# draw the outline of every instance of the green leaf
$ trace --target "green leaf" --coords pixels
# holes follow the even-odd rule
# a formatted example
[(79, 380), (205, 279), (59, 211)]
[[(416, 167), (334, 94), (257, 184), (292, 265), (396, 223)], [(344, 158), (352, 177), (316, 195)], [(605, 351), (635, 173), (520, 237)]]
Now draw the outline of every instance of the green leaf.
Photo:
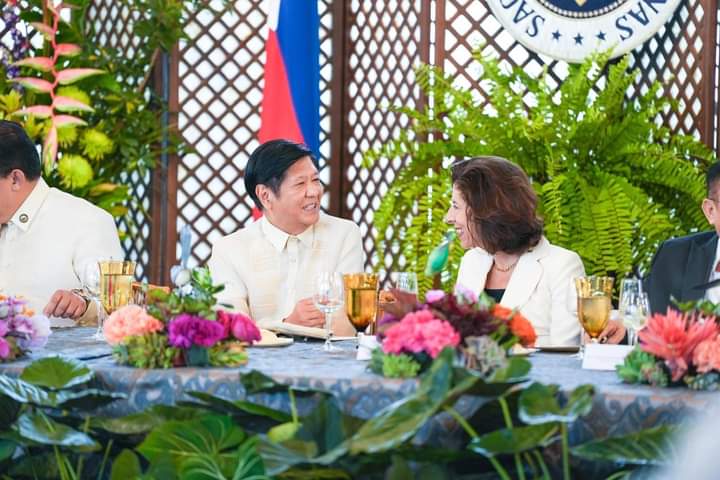
[(8, 459), (12, 457), (19, 445), (15, 442), (10, 440), (0, 439), (0, 462)]
[(243, 431), (227, 416), (208, 414), (194, 419), (183, 421), (171, 421), (160, 425), (151, 432), (137, 449), (140, 453), (152, 463), (158, 458), (166, 455), (170, 456), (177, 472), (183, 473), (187, 460), (198, 457), (204, 458), (204, 462), (211, 461), (213, 466), (218, 468), (227, 478), (238, 464), (237, 449), (247, 438)]
[(591, 385), (583, 385), (576, 388), (571, 392), (565, 406), (561, 408), (557, 399), (558, 389), (557, 385), (548, 386), (538, 383), (534, 383), (522, 392), (519, 399), (519, 416), (522, 421), (529, 424), (544, 424), (548, 422), (557, 422), (570, 423), (582, 416), (586, 415), (591, 411), (595, 388)]
[(620, 464), (641, 465), (664, 465), (673, 459), (674, 441), (678, 431), (677, 427), (665, 425), (651, 428), (630, 434), (591, 441), (571, 448), (572, 454), (591, 461), (608, 461)]
[(0, 393), (20, 403), (29, 403), (37, 405), (47, 405), (51, 406), (53, 402), (50, 395), (46, 391), (22, 380), (9, 377), (5, 375), (0, 375)]
[(88, 382), (93, 378), (93, 372), (86, 364), (78, 360), (70, 358), (58, 356), (41, 358), (33, 362), (25, 368), (20, 376), (21, 379), (34, 385), (57, 390), (70, 387)]
[(292, 439), (300, 428), (300, 423), (290, 422), (277, 425), (268, 430), (267, 435), (270, 440), (277, 443), (281, 443)]
[(554, 441), (554, 435), (559, 430), (558, 423), (552, 423), (541, 424), (498, 430), (473, 439), (467, 447), (472, 451), (487, 457), (491, 457), (503, 454), (515, 454), (536, 448), (546, 446)]
[(202, 410), (195, 408), (158, 405), (155, 405), (150, 408), (142, 412), (115, 418), (93, 417), (90, 422), (90, 427), (94, 429), (102, 429), (113, 434), (124, 435), (142, 434), (150, 431), (156, 427), (170, 420), (181, 421), (193, 419), (206, 414)]
[(89, 411), (109, 404), (117, 400), (123, 399), (127, 399), (127, 394), (120, 392), (112, 392), (93, 389), (86, 389), (78, 391), (68, 391), (58, 392), (56, 399), (56, 407), (68, 410), (76, 409), (85, 411)]
[(136, 479), (142, 475), (142, 471), (138, 457), (133, 451), (124, 448), (119, 455), (115, 459), (112, 465), (111, 476), (111, 480), (121, 480)]
[(257, 370), (253, 370), (249, 372), (241, 374), (240, 379), (241, 383), (248, 394), (287, 392), (291, 387), (297, 396), (302, 396), (318, 394), (329, 395), (328, 391), (302, 386), (292, 386), (277, 382), (270, 377)]
[(97, 451), (101, 446), (86, 434), (60, 423), (41, 413), (24, 413), (12, 428), (21, 438), (45, 445), (55, 445), (69, 448), (76, 451), (84, 452)]

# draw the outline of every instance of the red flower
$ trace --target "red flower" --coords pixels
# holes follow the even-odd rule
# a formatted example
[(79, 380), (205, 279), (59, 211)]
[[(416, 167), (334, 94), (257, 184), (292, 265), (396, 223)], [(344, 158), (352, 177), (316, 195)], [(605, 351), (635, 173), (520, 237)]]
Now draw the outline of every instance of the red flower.
[(516, 312), (509, 321), (509, 326), (511, 333), (517, 337), (522, 345), (526, 347), (534, 346), (537, 339), (536, 333), (531, 323), (522, 315), (518, 312)]
[(495, 304), (492, 308), (491, 312), (493, 316), (501, 319), (506, 321), (510, 319), (513, 315), (513, 310), (503, 306), (499, 304)]
[(694, 314), (690, 316), (668, 308), (667, 315), (655, 314), (649, 319), (646, 327), (639, 332), (639, 336), (642, 350), (664, 359), (667, 366), (670, 370), (673, 382), (679, 380), (687, 371), (692, 360), (694, 350), (702, 342), (718, 335), (718, 329), (714, 317), (706, 318), (698, 317)]

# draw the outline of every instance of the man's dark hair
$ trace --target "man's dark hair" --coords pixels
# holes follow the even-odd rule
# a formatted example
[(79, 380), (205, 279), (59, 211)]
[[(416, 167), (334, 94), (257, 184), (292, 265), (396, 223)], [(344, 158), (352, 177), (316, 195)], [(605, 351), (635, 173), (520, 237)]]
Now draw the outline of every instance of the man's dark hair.
[[(713, 193), (717, 186), (720, 179), (720, 161), (719, 161), (710, 166), (707, 172), (706, 177), (706, 181), (707, 197), (712, 198)], [(714, 200), (719, 200), (718, 198)]]
[(312, 153), (306, 146), (287, 140), (271, 140), (261, 145), (251, 154), (245, 169), (244, 182), (247, 194), (251, 197), (258, 208), (262, 209), (263, 207), (255, 192), (257, 185), (265, 185), (277, 194), (289, 168), (299, 160), (309, 156), (317, 168), (317, 161)]
[(22, 127), (18, 123), (5, 120), (0, 120), (0, 177), (7, 177), (13, 170), (18, 169), (22, 171), (28, 180), (35, 180), (41, 175), (41, 164), (39, 155), (35, 144), (29, 137)]

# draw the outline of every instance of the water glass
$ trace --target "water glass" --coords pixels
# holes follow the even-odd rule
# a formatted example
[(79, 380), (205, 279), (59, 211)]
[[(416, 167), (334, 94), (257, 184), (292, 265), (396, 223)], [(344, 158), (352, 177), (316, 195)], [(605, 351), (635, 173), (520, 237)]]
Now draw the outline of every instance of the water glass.
[(313, 296), (314, 305), (325, 315), (325, 319), (326, 341), (323, 348), (327, 352), (336, 352), (342, 350), (332, 345), (331, 340), (333, 335), (332, 328), (332, 314), (342, 307), (344, 300), (344, 295), (343, 280), (341, 274), (336, 272), (322, 272), (317, 277), (315, 281), (315, 288)]
[(416, 272), (392, 272), (390, 275), (391, 285), (398, 290), (413, 294), (418, 295), (418, 284)]
[(647, 294), (642, 291), (641, 280), (632, 278), (633, 279), (624, 279), (621, 284), (619, 311), (622, 317), (624, 325), (627, 329), (629, 344), (633, 346), (637, 344), (637, 332), (644, 327), (647, 322), (649, 311), (649, 303)]

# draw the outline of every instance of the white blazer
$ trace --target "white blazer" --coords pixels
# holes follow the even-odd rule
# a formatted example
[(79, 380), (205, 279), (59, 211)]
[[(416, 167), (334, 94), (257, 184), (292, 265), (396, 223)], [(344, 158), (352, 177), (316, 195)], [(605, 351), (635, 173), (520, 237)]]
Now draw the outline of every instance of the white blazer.
[[(543, 236), (537, 246), (520, 256), (501, 300), (501, 304), (506, 307), (519, 310), (532, 324), (538, 336), (536, 346), (544, 346), (579, 345), (581, 328), (577, 318), (577, 298), (574, 283), (574, 278), (585, 275), (584, 267), (578, 253), (551, 244)], [(479, 294), (485, 289), (485, 281), (494, 261), (492, 255), (480, 248), (472, 248), (462, 258), (457, 279), (457, 283)]]

